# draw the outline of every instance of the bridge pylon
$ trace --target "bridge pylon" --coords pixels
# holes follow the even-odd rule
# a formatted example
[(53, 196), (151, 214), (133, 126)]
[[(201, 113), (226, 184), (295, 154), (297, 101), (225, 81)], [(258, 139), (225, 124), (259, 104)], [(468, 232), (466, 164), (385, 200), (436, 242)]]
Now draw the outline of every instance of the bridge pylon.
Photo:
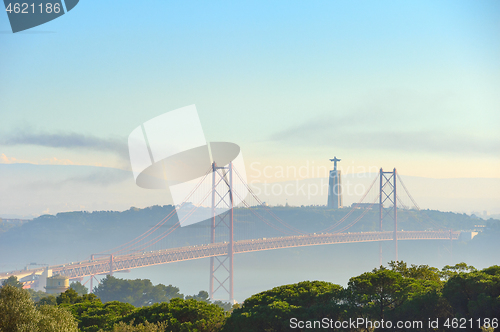
[[(108, 256), (110, 257), (109, 264), (109, 273), (105, 273), (108, 275), (113, 276), (114, 254), (92, 254), (90, 258), (91, 263), (92, 262), (94, 261), (96, 256)], [(94, 276), (97, 274), (91, 272), (89, 282), (90, 280), (90, 289), (89, 293), (93, 293), (94, 289), (93, 288), (93, 279), (96, 279), (96, 281), (98, 281), (97, 278)]]
[[(380, 183), (379, 206), (379, 230), (382, 232), (383, 221), (392, 219), (394, 227), (393, 232), (393, 238), (395, 254), (395, 261), (398, 261), (398, 253), (397, 230), (397, 206), (396, 173), (396, 168), (391, 171), (385, 171), (385, 173), (381, 167), (380, 172)], [(382, 265), (382, 244), (380, 241), (379, 246), (379, 265)]]
[(233, 209), (234, 205), (233, 194), (233, 164), (231, 163), (224, 167), (218, 167), (214, 161), (212, 167), (212, 212), (211, 235), (211, 243), (226, 242), (228, 246), (227, 255), (210, 257), (210, 274), (209, 295), (212, 300), (215, 299), (217, 292), (227, 292), (230, 303), (234, 303), (233, 270), (234, 252), (233, 223)]

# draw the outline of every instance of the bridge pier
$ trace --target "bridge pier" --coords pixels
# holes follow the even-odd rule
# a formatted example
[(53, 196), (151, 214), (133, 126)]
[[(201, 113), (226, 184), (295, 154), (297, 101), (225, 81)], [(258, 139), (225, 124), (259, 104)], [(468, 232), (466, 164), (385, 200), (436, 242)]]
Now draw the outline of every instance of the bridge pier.
[[(229, 163), (227, 167), (218, 167), (214, 161), (212, 167), (212, 212), (211, 235), (211, 244), (216, 243), (217, 230), (224, 234), (226, 229), (228, 233), (227, 238), (228, 246), (227, 255), (223, 256), (210, 257), (210, 271), (209, 296), (213, 301), (215, 298), (215, 294), (220, 290), (225, 290), (228, 295), (230, 303), (234, 303), (234, 281), (233, 277), (234, 249), (233, 209), (234, 205), (233, 194), (233, 164)], [(221, 213), (217, 213), (217, 208), (228, 209)]]
[[(383, 220), (385, 219), (392, 218), (394, 227), (393, 230), (393, 237), (395, 257), (395, 261), (398, 261), (398, 246), (397, 223), (397, 209), (396, 168), (391, 171), (384, 172), (382, 168), (380, 169), (379, 202), (379, 231), (383, 232)], [(379, 245), (379, 266), (382, 265), (382, 242)], [(388, 207), (384, 209), (384, 203), (388, 202)]]

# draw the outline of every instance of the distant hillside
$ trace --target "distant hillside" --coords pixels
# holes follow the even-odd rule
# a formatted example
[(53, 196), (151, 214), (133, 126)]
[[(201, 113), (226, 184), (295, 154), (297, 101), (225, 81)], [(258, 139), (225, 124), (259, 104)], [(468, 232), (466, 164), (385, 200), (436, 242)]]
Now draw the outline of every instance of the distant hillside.
[[(172, 211), (173, 207), (169, 206), (154, 206), (142, 209), (134, 208), (121, 212), (111, 211), (85, 212), (70, 212), (41, 216), (18, 227), (12, 228), (0, 234), (0, 270), (10, 270), (31, 262), (54, 264), (87, 259), (91, 254), (110, 249), (129, 241), (142, 234), (160, 221)], [(269, 211), (291, 226), (305, 232), (322, 232), (342, 218), (350, 209), (332, 210), (321, 207), (275, 207), (266, 209), (259, 207), (254, 210), (267, 221), (274, 224), (275, 228), (269, 226), (255, 216), (247, 209), (235, 209), (235, 240), (289, 235), (290, 231), (272, 216)], [(408, 230), (445, 229), (466, 230), (473, 229), (481, 220), (475, 219), (467, 215), (447, 212), (432, 211), (398, 210), (398, 229)], [(200, 223), (178, 229), (156, 245), (144, 250), (153, 250), (158, 248), (200, 244), (209, 242), (210, 221), (205, 221)], [(370, 210), (364, 218), (347, 231), (353, 232), (370, 231), (378, 230), (378, 211)], [(356, 210), (350, 217), (333, 230), (338, 230), (357, 218), (364, 210)], [(178, 222), (174, 217), (159, 229), (163, 232)], [(384, 224), (384, 230), (392, 230), (392, 223), (388, 222)], [(288, 232), (286, 234), (274, 228)], [(226, 239), (220, 238), (216, 241), (223, 241)]]
[(12, 228), (21, 226), (23, 224), (29, 221), (30, 220), (16, 219), (12, 219), (0, 218), (0, 233), (6, 232), (7, 231)]
[[(51, 264), (61, 264), (88, 259), (91, 254), (116, 247), (135, 238), (157, 223), (172, 210), (172, 206), (154, 206), (142, 209), (132, 208), (122, 212), (113, 211), (60, 213), (56, 215), (45, 215), (0, 234), (0, 271), (9, 271), (21, 268), (32, 262)], [(350, 243), (304, 247), (239, 254), (235, 259), (235, 295), (240, 301), (263, 289), (304, 280), (324, 280), (345, 285), (350, 277), (370, 270), (378, 266), (379, 243)], [(447, 240), (419, 241), (399, 241), (399, 258), (409, 263), (436, 266), (452, 265), (462, 261), (480, 268), (492, 265), (500, 265), (498, 254), (500, 250), (500, 220), (483, 221), (461, 214), (426, 210), (421, 212), (398, 210), (400, 228), (406, 230), (432, 227), (428, 217), (443, 228), (470, 229), (479, 221), (486, 224), (482, 232), (469, 242), (451, 242)], [(208, 289), (208, 258), (131, 270), (118, 276), (131, 279), (146, 278), (156, 283), (174, 284), (188, 293), (195, 293), (202, 289)], [(339, 220), (348, 210), (335, 211), (316, 207), (275, 207), (270, 210), (277, 216), (295, 227), (311, 232), (319, 232)], [(207, 241), (210, 229), (207, 221), (177, 230), (160, 243), (171, 247), (198, 244)], [(268, 226), (264, 227), (262, 221), (246, 222), (242, 221), (249, 210), (236, 209), (235, 239), (278, 236), (284, 235)], [(366, 218), (348, 231), (363, 231), (377, 228), (375, 211), (370, 211)], [(385, 242), (383, 246), (383, 264), (394, 258), (393, 243)], [(160, 229), (165, 230), (178, 221), (171, 220)], [(268, 220), (272, 220), (260, 207), (259, 212)], [(388, 223), (384, 226), (389, 230), (392, 225)]]

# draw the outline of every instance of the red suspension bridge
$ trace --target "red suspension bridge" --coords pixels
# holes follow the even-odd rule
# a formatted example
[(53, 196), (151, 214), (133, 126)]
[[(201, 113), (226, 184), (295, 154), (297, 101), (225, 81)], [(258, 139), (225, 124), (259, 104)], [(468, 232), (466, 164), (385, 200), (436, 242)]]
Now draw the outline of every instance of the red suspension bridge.
[[(457, 240), (460, 232), (442, 229), (431, 220), (433, 231), (403, 231), (398, 229), (398, 209), (408, 209), (408, 205), (404, 203), (403, 195), (397, 194), (398, 182), (402, 187), (407, 197), (418, 211), (418, 206), (401, 180), (395, 169), (389, 172), (381, 170), (361, 199), (340, 219), (322, 230), (310, 233), (293, 226), (280, 218), (270, 208), (266, 207), (252, 191), (232, 164), (220, 167), (213, 163), (211, 168), (189, 194), (178, 209), (185, 208), (183, 218), (164, 231), (168, 221), (177, 218), (175, 209), (162, 220), (142, 234), (130, 241), (110, 250), (92, 255), (89, 260), (48, 267), (53, 273), (80, 280), (85, 277), (89, 277), (91, 291), (95, 275), (101, 275), (155, 265), (205, 258), (210, 258), (210, 275), (209, 294), (212, 299), (226, 293), (230, 302), (234, 301), (233, 267), (235, 254), (250, 252), (297, 247), (341, 243), (366, 242), (380, 242), (379, 264), (382, 264), (382, 241), (393, 241), (396, 261), (398, 257), (398, 240)], [(166, 248), (165, 239), (175, 232), (186, 219), (194, 217), (202, 211), (210, 213), (209, 240), (204, 244), (171, 248)], [(245, 239), (235, 241), (235, 217), (234, 210), (246, 209), (245, 217), (252, 216), (258, 226), (273, 229), (273, 234), (282, 234), (271, 238)], [(345, 232), (357, 223), (369, 212), (378, 209), (379, 230), (374, 232)], [(0, 280), (14, 275), (20, 278), (30, 275), (42, 274), (47, 268), (15, 271), (0, 274)], [(392, 226), (392, 231), (384, 231), (383, 226), (389, 221)], [(371, 192), (375, 198), (369, 203), (364, 203)], [(250, 193), (247, 197), (243, 197), (244, 192)], [(375, 184), (378, 180), (378, 191)]]

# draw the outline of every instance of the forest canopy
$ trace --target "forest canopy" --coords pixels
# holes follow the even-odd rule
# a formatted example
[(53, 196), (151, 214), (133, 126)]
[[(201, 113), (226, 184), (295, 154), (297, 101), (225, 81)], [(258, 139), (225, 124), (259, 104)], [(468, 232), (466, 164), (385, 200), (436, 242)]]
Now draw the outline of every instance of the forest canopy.
[[(15, 277), (5, 281), (0, 290), (0, 331), (86, 331), (90, 332), (109, 331), (249, 331), (287, 331), (293, 328), (308, 330), (307, 324), (331, 324), (361, 318), (366, 322), (420, 322), (419, 331), (451, 331), (460, 322), (467, 324), (467, 331), (493, 330), (498, 327), (500, 314), (500, 266), (496, 265), (480, 270), (463, 263), (445, 267), (441, 270), (425, 265), (408, 265), (400, 260), (351, 278), (346, 287), (324, 281), (305, 281), (294, 284), (280, 286), (251, 296), (241, 304), (213, 303), (209, 300), (207, 292), (201, 290), (198, 295), (184, 296), (175, 286), (153, 285), (148, 279), (125, 280), (109, 276), (96, 288), (94, 294), (79, 294), (73, 287), (56, 297), (50, 296), (41, 297), (35, 292), (22, 289)], [(341, 331), (382, 331), (384, 328), (361, 329), (348, 326), (335, 329)], [(436, 322), (437, 326), (429, 326), (430, 322)]]

